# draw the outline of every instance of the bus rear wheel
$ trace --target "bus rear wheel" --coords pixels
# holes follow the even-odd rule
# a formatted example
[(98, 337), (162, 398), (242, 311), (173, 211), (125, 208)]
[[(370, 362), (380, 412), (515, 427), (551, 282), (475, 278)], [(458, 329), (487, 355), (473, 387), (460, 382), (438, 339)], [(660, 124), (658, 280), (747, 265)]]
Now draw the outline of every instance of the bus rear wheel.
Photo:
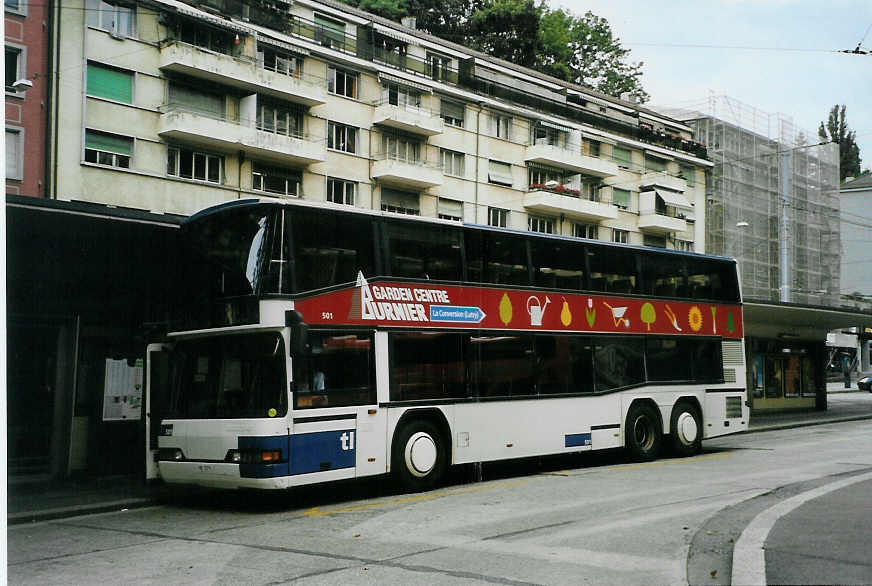
[(662, 441), (662, 429), (658, 415), (654, 408), (645, 403), (634, 403), (628, 413), (626, 423), (626, 445), (633, 459), (639, 461), (650, 461), (656, 459), (660, 452)]
[(445, 473), (448, 457), (446, 444), (442, 434), (436, 425), (426, 420), (413, 420), (403, 425), (395, 436), (392, 448), (392, 470), (395, 477), (404, 489), (417, 492), (432, 489)]
[(701, 417), (698, 409), (690, 403), (683, 402), (675, 405), (671, 417), (670, 425), (672, 450), (677, 456), (691, 456), (700, 452), (703, 432)]

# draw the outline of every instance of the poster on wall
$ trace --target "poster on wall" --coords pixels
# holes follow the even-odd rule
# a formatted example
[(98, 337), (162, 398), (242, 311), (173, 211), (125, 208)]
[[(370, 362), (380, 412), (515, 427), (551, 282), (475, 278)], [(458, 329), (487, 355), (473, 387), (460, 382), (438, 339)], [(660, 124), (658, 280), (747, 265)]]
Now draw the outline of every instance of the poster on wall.
[(142, 359), (137, 359), (133, 366), (129, 365), (126, 359), (115, 360), (107, 358), (105, 366), (103, 413), (103, 421), (114, 421), (139, 420), (141, 415), (143, 372), (143, 363)]

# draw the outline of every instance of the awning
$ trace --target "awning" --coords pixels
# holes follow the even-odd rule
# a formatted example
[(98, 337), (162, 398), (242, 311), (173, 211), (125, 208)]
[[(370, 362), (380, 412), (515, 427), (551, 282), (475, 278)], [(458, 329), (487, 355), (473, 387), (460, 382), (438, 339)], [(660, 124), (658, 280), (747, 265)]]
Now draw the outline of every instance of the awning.
[(374, 30), (381, 35), (413, 45), (419, 45), (419, 40), (412, 36), (386, 27), (378, 24), (374, 24)]
[(428, 93), (432, 93), (433, 89), (430, 87), (423, 84), (400, 77), (381, 72), (379, 72), (378, 77), (380, 82), (384, 82), (393, 83)]
[(560, 125), (549, 121), (544, 120), (540, 120), (536, 122), (541, 126), (558, 130), (564, 132), (570, 132), (572, 129), (569, 127)]
[(683, 194), (666, 190), (654, 189), (643, 193), (653, 192), (658, 196), (669, 206), (685, 209), (693, 209), (693, 207)]
[(672, 161), (675, 160), (673, 156), (657, 151), (645, 149), (644, 153), (647, 155), (664, 160)]
[(174, 8), (177, 13), (200, 19), (213, 25), (219, 27), (248, 35), (252, 34), (252, 30), (244, 25), (238, 24), (234, 21), (213, 15), (207, 12), (196, 9), (176, 0), (159, 0), (161, 4)]
[(310, 55), (310, 50), (276, 39), (262, 35), (258, 35), (257, 39), (259, 43), (267, 44), (273, 47), (282, 49), (291, 53), (302, 56), (306, 56)]

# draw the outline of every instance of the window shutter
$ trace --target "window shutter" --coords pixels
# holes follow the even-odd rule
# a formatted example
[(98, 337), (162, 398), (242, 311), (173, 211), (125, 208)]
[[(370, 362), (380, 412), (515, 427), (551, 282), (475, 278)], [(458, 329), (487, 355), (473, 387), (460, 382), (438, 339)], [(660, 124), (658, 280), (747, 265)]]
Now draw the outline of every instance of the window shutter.
[(455, 102), (447, 101), (443, 99), (441, 102), (441, 115), (461, 120), (463, 120), (465, 116), (465, 105)]
[(87, 130), (85, 144), (86, 148), (115, 153), (130, 156), (132, 152), (132, 140), (131, 138), (95, 132)]
[(88, 94), (115, 100), (126, 103), (132, 103), (133, 77), (131, 73), (108, 68), (89, 63), (87, 70), (87, 90)]
[(630, 204), (630, 191), (621, 189), (613, 188), (612, 201), (614, 205), (620, 206), (625, 208), (629, 208)]
[(626, 166), (630, 166), (631, 160), (630, 150), (623, 148), (615, 146), (613, 149), (613, 157), (615, 161)]

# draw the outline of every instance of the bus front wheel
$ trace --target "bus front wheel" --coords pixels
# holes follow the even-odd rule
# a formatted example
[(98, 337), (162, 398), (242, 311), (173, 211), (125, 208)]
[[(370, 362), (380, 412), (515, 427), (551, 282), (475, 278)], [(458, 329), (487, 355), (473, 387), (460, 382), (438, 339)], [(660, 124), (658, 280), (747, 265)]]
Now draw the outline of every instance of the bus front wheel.
[(394, 438), (392, 450), (392, 471), (403, 488), (413, 491), (431, 490), (443, 475), (447, 466), (447, 448), (441, 432), (435, 424), (426, 420), (415, 420), (404, 424)]
[(701, 417), (698, 409), (693, 405), (686, 402), (682, 402), (675, 405), (672, 413), (670, 426), (672, 449), (677, 456), (691, 456), (700, 452), (703, 432)]
[(635, 403), (631, 407), (627, 416), (625, 433), (626, 437), (626, 445), (633, 459), (639, 461), (649, 461), (657, 458), (661, 449), (662, 437), (662, 429), (658, 415), (654, 408), (646, 403)]

